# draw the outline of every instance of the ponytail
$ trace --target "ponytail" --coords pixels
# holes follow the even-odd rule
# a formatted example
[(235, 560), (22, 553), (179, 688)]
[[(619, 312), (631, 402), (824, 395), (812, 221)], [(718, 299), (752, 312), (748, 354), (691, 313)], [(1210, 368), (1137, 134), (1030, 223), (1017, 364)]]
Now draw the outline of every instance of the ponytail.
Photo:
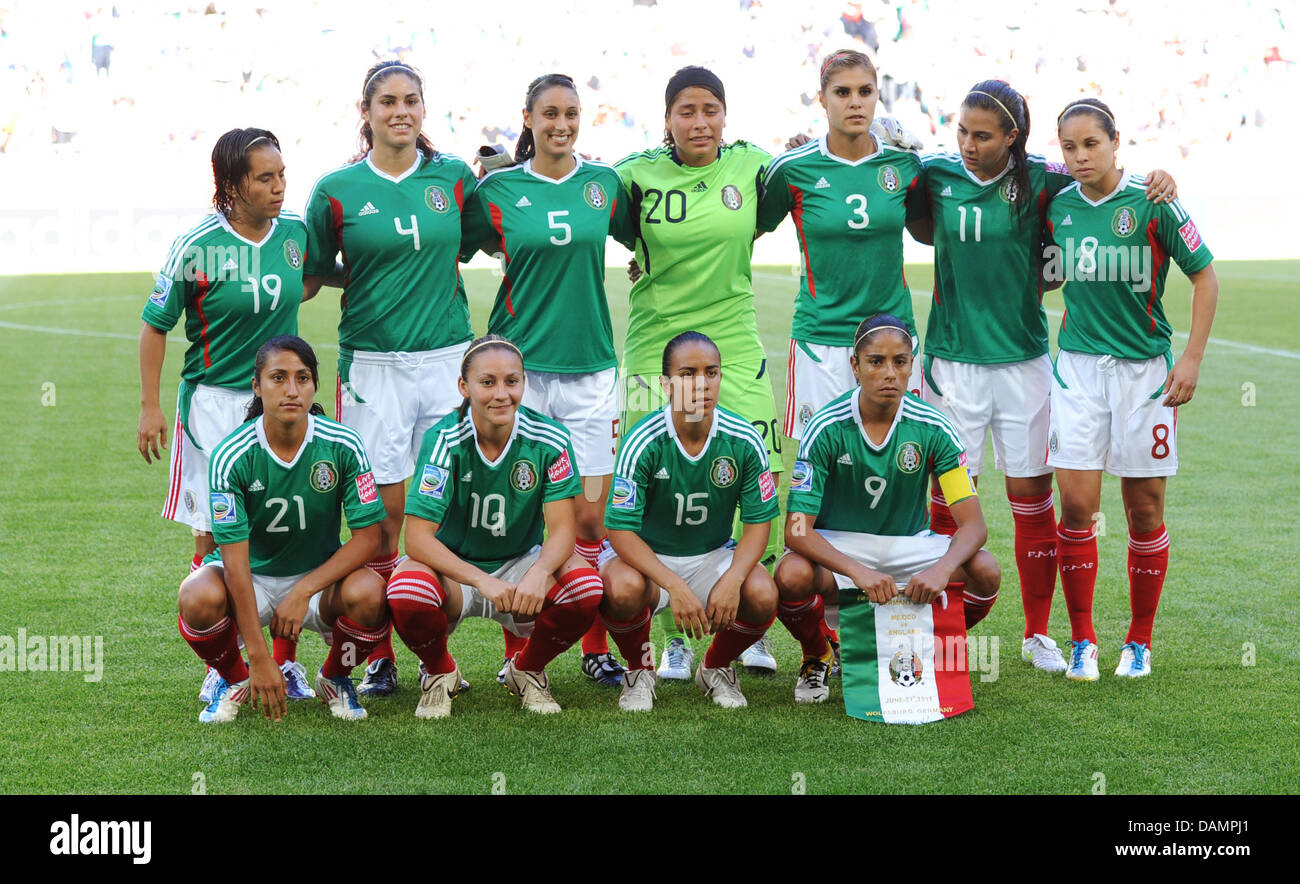
[[(537, 101), (544, 90), (552, 86), (562, 86), (576, 92), (576, 87), (572, 78), (564, 74), (552, 73), (534, 79), (529, 85), (525, 100), (525, 108), (529, 113), (533, 112)], [(524, 124), (516, 143), (514, 158), (517, 164), (536, 156), (535, 138), (531, 128)]]

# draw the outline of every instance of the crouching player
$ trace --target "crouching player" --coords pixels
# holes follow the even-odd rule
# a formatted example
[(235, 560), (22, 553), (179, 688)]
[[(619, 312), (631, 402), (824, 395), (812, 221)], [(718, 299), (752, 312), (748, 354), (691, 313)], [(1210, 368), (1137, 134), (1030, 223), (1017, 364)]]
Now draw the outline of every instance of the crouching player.
[[(216, 550), (181, 584), (178, 603), (180, 633), (201, 658), (219, 674), (210, 704), (200, 713), (200, 722), (217, 723), (234, 720), (240, 704), (250, 701), (276, 721), (286, 713), (286, 682), (260, 631), (268, 625), (274, 637), (296, 642), (303, 627), (318, 632), (330, 644), (330, 652), (316, 679), (316, 693), (336, 717), (351, 721), (365, 718), (349, 673), (384, 636), (389, 626), (382, 579), (365, 565), (379, 547), (379, 524), (385, 515), (359, 434), (327, 418), (313, 400), (318, 386), (317, 360), (309, 344), (296, 336), (270, 338), (255, 354), (253, 398), (245, 423), (215, 448), (209, 464), (210, 507)], [(352, 537), (340, 546), (340, 509), (346, 516)], [(242, 659), (236, 642), (243, 636), (249, 663)]]
[(526, 379), (520, 350), (504, 337), (489, 335), (475, 341), (464, 354), (458, 386), (465, 402), (425, 433), (406, 507), (406, 556), (387, 586), (388, 601), (397, 633), (420, 660), (421, 697), (414, 714), (421, 718), (445, 718), (451, 714), (451, 701), (461, 688), (461, 674), (447, 647), (448, 635), (468, 616), (491, 618), (527, 642), (507, 661), (501, 675), (507, 688), (521, 698), (523, 708), (540, 714), (562, 711), (550, 692), (545, 666), (584, 635), (593, 624), (603, 591), (598, 573), (573, 551), (576, 534), (575, 498), (582, 493), (569, 434), (561, 424), (520, 405)]
[[(624, 438), (615, 468), (613, 491), (605, 514), (610, 547), (600, 558), (607, 592), (600, 613), (629, 665), (618, 704), (625, 711), (651, 710), (655, 696), (655, 676), (649, 646), (651, 616), (670, 604), (676, 627), (694, 638), (715, 635), (695, 678), (697, 686), (719, 706), (730, 708), (748, 705), (731, 664), (773, 622), (778, 594), (770, 576), (760, 564), (778, 508), (776, 489), (763, 440), (748, 420), (716, 405), (721, 383), (721, 355), (712, 340), (700, 332), (687, 331), (670, 340), (664, 350), (661, 382), (670, 404), (640, 420)], [(730, 538), (738, 504), (743, 528), (738, 544)]]
[[(786, 535), (788, 550), (779, 563), (774, 577), (780, 593), (778, 617), (802, 646), (803, 660), (795, 689), (796, 702), (823, 702), (829, 695), (827, 680), (833, 653), (822, 629), (824, 594), (838, 601), (838, 589), (859, 589), (873, 602), (884, 603), (901, 592), (914, 603), (929, 604), (953, 584), (963, 584), (967, 629), (987, 615), (997, 596), (1001, 574), (995, 558), (981, 548), (988, 533), (965, 463), (965, 453), (956, 430), (938, 410), (906, 392), (912, 359), (912, 338), (906, 322), (890, 314), (876, 314), (860, 323), (855, 336), (851, 365), (859, 387), (832, 400), (807, 423), (791, 476)], [(952, 538), (930, 532), (926, 510), (931, 475), (937, 477), (958, 527)]]

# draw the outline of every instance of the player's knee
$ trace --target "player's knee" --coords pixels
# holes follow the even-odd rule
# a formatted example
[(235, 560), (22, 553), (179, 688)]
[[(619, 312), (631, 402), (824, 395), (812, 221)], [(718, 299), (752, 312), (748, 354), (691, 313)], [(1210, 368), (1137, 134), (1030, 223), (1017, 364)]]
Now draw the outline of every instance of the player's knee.
[(617, 620), (626, 620), (634, 616), (645, 607), (646, 581), (639, 573), (625, 563), (617, 559), (613, 559), (600, 571), (604, 585), (604, 593), (601, 608), (609, 616)]
[(774, 615), (778, 604), (779, 594), (776, 584), (761, 566), (756, 566), (742, 586), (742, 606), (745, 610), (745, 619), (751, 622), (759, 620), (765, 621)]
[(387, 607), (384, 581), (374, 572), (367, 568), (362, 568), (345, 578), (340, 587), (340, 600), (343, 614), (359, 625), (369, 627), (381, 625), (387, 617)]
[(782, 558), (775, 569), (775, 583), (781, 599), (788, 602), (799, 601), (812, 596), (815, 579), (815, 567), (811, 561), (796, 553), (789, 553)]
[(996, 595), (1000, 587), (1001, 575), (1001, 568), (994, 556), (985, 550), (980, 550), (964, 565), (967, 575), (967, 583), (966, 588), (972, 595), (983, 598), (988, 598)]
[(1077, 531), (1089, 529), (1092, 525), (1097, 508), (1096, 502), (1090, 499), (1074, 498), (1063, 493), (1061, 503), (1061, 522), (1066, 528)]
[(1126, 507), (1126, 517), (1130, 531), (1137, 533), (1148, 533), (1157, 529), (1163, 523), (1163, 507), (1159, 501), (1145, 500), (1136, 504)]
[(227, 604), (226, 591), (223, 583), (203, 570), (190, 575), (181, 585), (178, 594), (178, 610), (182, 619), (193, 629), (206, 629), (216, 624), (227, 612)]

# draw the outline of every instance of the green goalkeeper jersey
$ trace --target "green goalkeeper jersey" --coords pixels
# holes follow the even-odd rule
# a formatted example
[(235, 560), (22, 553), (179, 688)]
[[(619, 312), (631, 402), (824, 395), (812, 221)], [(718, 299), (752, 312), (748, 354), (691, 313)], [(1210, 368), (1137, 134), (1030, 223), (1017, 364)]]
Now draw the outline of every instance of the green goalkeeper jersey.
[(218, 545), (248, 541), (251, 573), (268, 576), (292, 576), (312, 571), (329, 559), (340, 546), (340, 512), (345, 513), (350, 531), (380, 523), (386, 515), (361, 439), (354, 430), (320, 415), (308, 415), (308, 430), (299, 451), (289, 463), (280, 459), (267, 443), (262, 416), (244, 424), (216, 447), (209, 463), (210, 507), (214, 539)]
[(757, 226), (763, 231), (773, 231), (788, 213), (793, 218), (801, 254), (801, 274), (792, 327), (793, 340), (843, 347), (851, 346), (858, 323), (873, 313), (886, 312), (899, 317), (914, 329), (911, 297), (903, 271), (903, 233), (906, 223), (926, 214), (926, 202), (920, 190), (921, 166), (917, 153), (882, 144), (869, 156), (851, 162), (829, 153), (826, 136), (784, 153), (772, 162), (765, 176)]
[(1058, 336), (1059, 349), (1136, 360), (1170, 355), (1172, 331), (1161, 302), (1171, 259), (1189, 276), (1211, 264), (1213, 257), (1192, 220), (1177, 200), (1156, 205), (1145, 198), (1144, 176), (1124, 173), (1114, 191), (1094, 203), (1076, 183), (1062, 191), (1050, 205), (1048, 219), (1049, 245), (1045, 272), (1064, 278), (1065, 311)]
[(327, 275), (334, 271), (336, 256), (341, 254), (346, 271), (338, 336), (341, 358), (350, 359), (351, 352), (416, 352), (438, 349), (467, 341), (472, 337), (468, 304), (458, 262), (462, 238), (461, 209), (476, 183), (468, 164), (453, 156), (436, 152), (431, 158), (420, 152), (410, 170), (394, 178), (381, 171), (367, 158), (327, 173), (318, 180), (308, 200), (306, 216), (310, 236), (306, 274)]
[(779, 515), (776, 487), (763, 441), (748, 420), (717, 406), (704, 449), (694, 456), (687, 454), (676, 433), (669, 406), (647, 415), (629, 432), (620, 449), (605, 519), (607, 529), (635, 531), (656, 554), (675, 556), (700, 555), (720, 547), (730, 538), (738, 504), (743, 523), (767, 523)]
[(468, 248), (501, 255), (503, 276), (489, 319), (488, 332), (505, 336), (521, 347), (526, 370), (563, 373), (595, 372), (617, 365), (608, 302), (604, 286), (606, 242), (610, 235), (630, 245), (629, 200), (618, 175), (610, 165), (577, 157), (576, 169), (557, 181), (533, 172), (531, 161), (485, 175), (466, 204), (464, 237)]
[(658, 376), (664, 347), (671, 338), (688, 329), (703, 332), (715, 341), (726, 365), (741, 362), (760, 363), (765, 356), (757, 330), (751, 264), (762, 173), (771, 156), (766, 151), (742, 141), (722, 146), (714, 163), (700, 167), (683, 165), (672, 148), (662, 147), (629, 156), (615, 166), (630, 196), (636, 225), (635, 254), (643, 275), (632, 287), (629, 321), (624, 358), (627, 375)]

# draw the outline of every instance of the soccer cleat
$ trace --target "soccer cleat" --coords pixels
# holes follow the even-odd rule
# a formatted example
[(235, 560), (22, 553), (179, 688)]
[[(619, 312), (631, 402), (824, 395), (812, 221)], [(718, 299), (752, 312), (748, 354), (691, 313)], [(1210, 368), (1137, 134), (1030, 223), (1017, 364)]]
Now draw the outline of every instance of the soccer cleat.
[(765, 671), (770, 674), (777, 672), (777, 663), (772, 653), (769, 641), (766, 634), (740, 654), (740, 663), (748, 669), (758, 671)]
[(839, 678), (842, 676), (841, 653), (840, 641), (834, 638), (827, 638), (832, 650), (833, 660), (828, 675), (829, 678)]
[(497, 674), (497, 680), (499, 684), (504, 685), (506, 684), (505, 677), (510, 662), (508, 658), (503, 659), (503, 664)]
[(662, 680), (669, 680), (686, 681), (690, 679), (692, 670), (694, 666), (694, 650), (686, 641), (679, 637), (675, 637), (669, 641), (661, 655), (661, 662), (657, 672), (657, 677)]
[(398, 688), (398, 675), (395, 661), (386, 657), (369, 662), (363, 678), (357, 689), (358, 694), (370, 696), (387, 696), (396, 692)]
[(609, 653), (589, 653), (583, 655), (581, 668), (585, 675), (599, 684), (612, 687), (622, 685), (625, 671), (615, 656)]
[(451, 716), (452, 699), (464, 690), (460, 671), (456, 667), (452, 672), (434, 675), (430, 675), (422, 662), (419, 668), (419, 680), (421, 691), (421, 697), (414, 712), (417, 718), (429, 719), (446, 718)]
[(1081, 681), (1095, 681), (1099, 678), (1098, 661), (1098, 649), (1097, 644), (1085, 639), (1080, 641), (1071, 641), (1071, 654), (1070, 661), (1066, 674), (1066, 679)]
[(201, 723), (223, 723), (232, 721), (236, 718), (240, 705), (246, 701), (248, 695), (249, 679), (233, 684), (228, 682), (218, 674), (213, 688), (211, 702), (200, 712), (199, 719)]
[(1063, 654), (1058, 645), (1047, 635), (1037, 633), (1022, 641), (1022, 659), (1026, 662), (1030, 662), (1036, 668), (1050, 673), (1063, 672), (1068, 668)]
[(310, 687), (306, 679), (305, 669), (297, 661), (286, 661), (281, 667), (281, 671), (285, 678), (287, 698), (292, 700), (311, 699), (316, 697), (314, 690)]
[(739, 708), (747, 706), (747, 701), (739, 687), (737, 673), (732, 667), (716, 668), (707, 668), (701, 663), (695, 674), (695, 683), (700, 690), (716, 704), (724, 708)]
[(624, 676), (622, 690), (618, 702), (619, 708), (624, 711), (651, 711), (656, 698), (655, 681), (655, 672), (650, 669), (627, 670)]
[(328, 678), (321, 672), (317, 675), (315, 689), (323, 704), (328, 706), (333, 716), (340, 719), (358, 721), (367, 718), (367, 712), (361, 705), (352, 678), (347, 675)]
[(1151, 652), (1147, 645), (1136, 642), (1129, 642), (1122, 645), (1120, 663), (1115, 671), (1115, 675), (1121, 677), (1135, 678), (1144, 677), (1151, 673)]
[(517, 669), (512, 660), (507, 660), (504, 670), (504, 684), (510, 693), (520, 697), (522, 708), (535, 713), (544, 714), (560, 713), (562, 709), (549, 692), (549, 680), (544, 671), (535, 672)]
[(795, 699), (797, 703), (823, 703), (829, 696), (828, 680), (833, 653), (829, 651), (824, 658), (810, 657), (803, 658), (795, 688)]
[(205, 704), (210, 704), (214, 698), (214, 693), (217, 683), (221, 678), (217, 670), (208, 666), (198, 697)]

